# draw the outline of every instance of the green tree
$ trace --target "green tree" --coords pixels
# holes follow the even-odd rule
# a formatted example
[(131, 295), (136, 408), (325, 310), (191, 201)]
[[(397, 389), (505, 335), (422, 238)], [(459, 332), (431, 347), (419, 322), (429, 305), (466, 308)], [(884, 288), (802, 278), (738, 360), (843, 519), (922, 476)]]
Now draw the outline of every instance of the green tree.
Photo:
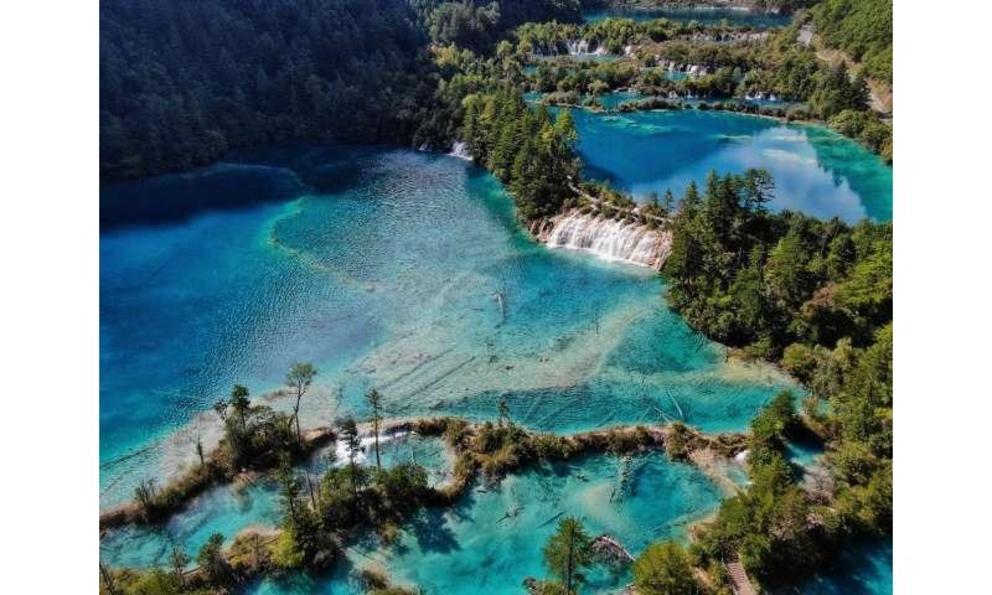
[(213, 533), (199, 551), (197, 555), (197, 562), (200, 567), (210, 582), (217, 584), (223, 584), (228, 580), (230, 573), (230, 568), (224, 555), (223, 550), (224, 536), (219, 533)]
[(185, 585), (185, 569), (191, 559), (187, 553), (178, 545), (174, 545), (170, 554), (170, 566), (171, 564), (175, 576), (180, 585)]
[(242, 432), (247, 432), (247, 419), (250, 409), (249, 390), (244, 385), (235, 384), (233, 387), (228, 404), (234, 411), (237, 415), (240, 422)]
[[(148, 572), (143, 573), (137, 580), (127, 587), (126, 593), (133, 593), (139, 595), (175, 595), (184, 591), (183, 585), (178, 580), (175, 575), (156, 568)], [(118, 591), (110, 591), (113, 593)]]
[(358, 491), (362, 482), (362, 478), (357, 461), (359, 455), (363, 449), (355, 420), (349, 417), (343, 420), (340, 425), (340, 429), (348, 452), (350, 479), (350, 484), (353, 497), (357, 505)]
[(285, 381), (287, 386), (292, 389), (295, 393), (296, 398), (293, 411), (293, 418), (296, 426), (298, 442), (302, 445), (302, 435), (299, 415), (299, 411), (302, 399), (318, 372), (311, 363), (294, 363), (288, 373)]
[(559, 522), (557, 532), (550, 538), (543, 551), (545, 561), (550, 570), (560, 581), (565, 588), (567, 594), (577, 592), (577, 586), (584, 581), (582, 570), (591, 566), (593, 561), (592, 541), (585, 532), (580, 521), (572, 517), (566, 517)]
[(376, 458), (376, 468), (380, 474), (382, 470), (380, 455), (379, 434), (380, 424), (382, 420), (382, 415), (381, 411), (382, 403), (382, 396), (375, 388), (371, 388), (365, 396), (372, 410), (372, 421), (374, 440), (374, 446)]
[(284, 459), (281, 463), (278, 474), (281, 503), (283, 511), (283, 515), (289, 525), (294, 525), (298, 522), (301, 505), (300, 498), (301, 488), (297, 477), (288, 459)]
[(641, 595), (693, 595), (699, 591), (694, 578), (692, 568), (688, 556), (682, 547), (670, 540), (652, 543), (636, 560), (633, 567), (634, 581), (637, 591)]

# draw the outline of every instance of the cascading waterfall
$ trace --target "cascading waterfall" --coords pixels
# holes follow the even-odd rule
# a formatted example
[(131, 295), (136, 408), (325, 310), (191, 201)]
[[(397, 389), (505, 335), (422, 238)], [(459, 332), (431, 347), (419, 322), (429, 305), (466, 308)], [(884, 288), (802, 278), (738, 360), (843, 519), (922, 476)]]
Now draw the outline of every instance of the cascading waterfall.
[(563, 215), (559, 215), (545, 222), (537, 233), (538, 239), (553, 248), (563, 248), (589, 251), (604, 259), (617, 260), (660, 270), (671, 251), (672, 236), (670, 232), (654, 229), (638, 223), (630, 223), (610, 218), (572, 211)]
[(608, 53), (605, 47), (599, 45), (597, 41), (591, 41), (586, 39), (580, 39), (576, 40), (570, 40), (565, 43), (569, 55), (576, 56), (600, 56)]
[(463, 141), (456, 141), (453, 143), (452, 150), (447, 154), (451, 156), (469, 161), (472, 161), (473, 159), (467, 148), (467, 143)]

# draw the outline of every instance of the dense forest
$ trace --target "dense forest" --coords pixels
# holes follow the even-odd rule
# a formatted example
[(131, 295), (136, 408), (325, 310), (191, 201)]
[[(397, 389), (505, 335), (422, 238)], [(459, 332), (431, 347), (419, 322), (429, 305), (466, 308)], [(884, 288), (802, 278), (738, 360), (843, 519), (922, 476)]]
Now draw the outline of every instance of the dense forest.
[(722, 343), (745, 347), (756, 355), (777, 359), (788, 345), (795, 343), (832, 345), (845, 336), (862, 346), (872, 342), (875, 332), (892, 318), (892, 225), (863, 221), (852, 228), (837, 219), (822, 221), (796, 213), (769, 214), (763, 207), (773, 190), (771, 179), (762, 170), (751, 170), (740, 176), (710, 174), (702, 194), (690, 185), (673, 223), (674, 247), (664, 270), (672, 280), (669, 300), (691, 323)]
[(330, 0), (323, 2), (205, 0), (193, 3), (146, 0), (102, 0), (101, 5), (101, 171), (103, 179), (135, 177), (186, 168), (214, 160), (231, 148), (298, 138), (352, 138), (370, 141), (408, 140), (433, 89), (429, 76), (430, 64), (421, 51), (427, 41), (416, 23), (416, 16), (405, 0)]
[(101, 178), (106, 180), (139, 177), (211, 163), (232, 148), (296, 139), (382, 141), (408, 144), (419, 124), (431, 119), (437, 72), (427, 50), (430, 40), (461, 43), (486, 52), (501, 32), (533, 19), (578, 19), (578, 4), (573, 0), (503, 0), (491, 3), (390, 0), (330, 0), (309, 3), (286, 0), (205, 0), (193, 3), (144, 0), (101, 0)]
[[(582, 0), (582, 5), (587, 8), (647, 9), (668, 6), (690, 7), (695, 6), (711, 6), (721, 3), (710, 0)], [(790, 12), (810, 5), (816, 0), (743, 0), (736, 3), (737, 5), (750, 7), (757, 10)]]
[[(864, 221), (851, 228), (837, 219), (824, 222), (794, 213), (769, 214), (764, 206), (774, 189), (771, 177), (759, 169), (739, 175), (710, 175), (702, 193), (690, 185), (673, 223), (673, 251), (664, 269), (670, 280), (669, 303), (695, 327), (728, 345), (743, 347), (746, 353), (780, 363), (808, 389), (801, 419), (794, 410), (792, 396), (782, 396), (752, 421), (748, 462), (752, 482), (746, 491), (724, 503), (717, 518), (693, 550), (699, 560), (720, 560), (737, 552), (752, 573), (769, 585), (794, 580), (816, 568), (845, 537), (889, 534), (892, 520), (892, 225)], [(785, 439), (813, 433), (826, 442), (831, 475), (818, 485), (800, 485), (800, 475), (788, 464), (784, 449)]]
[(553, 120), (545, 108), (529, 109), (519, 94), (513, 91), (481, 96), (473, 95), (466, 98), (463, 133), (473, 158), (486, 167), (507, 185), (516, 202), (520, 216), (528, 221), (557, 214), (568, 198), (574, 195), (569, 185), (578, 181), (580, 163), (574, 150), (577, 134), (569, 111), (563, 111)]
[[(207, 0), (195, 3), (101, 0), (101, 179), (135, 178), (207, 164), (234, 148), (291, 140), (349, 140), (423, 145), (440, 149), (452, 143), (462, 122), (462, 98), (503, 81), (517, 84), (519, 73), (506, 69), (511, 53), (521, 65), (533, 53), (559, 53), (566, 40), (584, 38), (615, 53), (637, 40), (658, 44), (635, 65), (542, 65), (532, 86), (539, 90), (581, 94), (630, 86), (648, 95), (684, 94), (721, 99), (757, 90), (809, 103), (809, 115), (829, 121), (835, 128), (891, 159), (891, 131), (867, 110), (864, 81), (818, 65), (812, 53), (796, 47), (793, 31), (787, 30), (764, 45), (688, 43), (688, 36), (733, 31), (665, 20), (636, 23), (628, 19), (611, 19), (583, 26), (577, 25), (583, 4), (576, 0), (501, 0), (490, 2), (423, 0), (328, 0), (323, 2)], [(848, 15), (845, 0), (829, 0), (812, 13), (825, 39), (865, 61), (868, 73), (885, 77), (874, 65), (891, 59), (891, 34), (873, 37), (876, 16), (860, 8)], [(708, 66), (706, 76), (675, 82), (662, 77), (654, 67), (657, 58)], [(451, 78), (452, 63), (460, 76)]]
[(842, 49), (854, 59), (863, 64), (866, 72), (870, 76), (892, 83), (892, 0), (825, 0), (814, 7), (812, 12), (817, 31), (829, 46)]
[(452, 44), (476, 51), (490, 50), (507, 33), (523, 23), (553, 20), (564, 22), (579, 22), (581, 17), (579, 0), (502, 0), (480, 1), (465, 0), (457, 1), (435, 0), (410, 0), (415, 7), (421, 22), (433, 41), (442, 44)]

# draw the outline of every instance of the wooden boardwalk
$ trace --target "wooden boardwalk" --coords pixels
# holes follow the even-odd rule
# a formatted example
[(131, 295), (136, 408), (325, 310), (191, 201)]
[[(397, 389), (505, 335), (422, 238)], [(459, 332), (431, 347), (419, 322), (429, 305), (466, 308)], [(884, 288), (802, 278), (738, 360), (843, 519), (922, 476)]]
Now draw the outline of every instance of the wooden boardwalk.
[(644, 213), (641, 213), (638, 206), (631, 208), (622, 207), (608, 203), (585, 192), (573, 184), (569, 184), (569, 188), (579, 196), (591, 202), (598, 207), (606, 207), (620, 212), (629, 215), (655, 221), (664, 224), (670, 224), (672, 220), (661, 217)]
[(738, 559), (725, 563), (730, 579), (732, 585), (732, 589), (735, 595), (758, 595), (758, 592), (750, 581), (744, 568)]

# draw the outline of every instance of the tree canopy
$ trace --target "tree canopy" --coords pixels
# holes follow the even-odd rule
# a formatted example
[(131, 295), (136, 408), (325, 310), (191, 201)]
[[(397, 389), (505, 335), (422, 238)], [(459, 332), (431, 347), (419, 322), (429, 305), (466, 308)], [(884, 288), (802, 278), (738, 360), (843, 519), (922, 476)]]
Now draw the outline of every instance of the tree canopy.
[(407, 142), (428, 106), (434, 86), (426, 53), (427, 38), (417, 24), (416, 14), (405, 0), (327, 0), (313, 3), (284, 0), (206, 0), (190, 2), (147, 0), (101, 0), (100, 98), (101, 178), (106, 179), (138, 177), (210, 163), (232, 148), (297, 139), (344, 139)]

